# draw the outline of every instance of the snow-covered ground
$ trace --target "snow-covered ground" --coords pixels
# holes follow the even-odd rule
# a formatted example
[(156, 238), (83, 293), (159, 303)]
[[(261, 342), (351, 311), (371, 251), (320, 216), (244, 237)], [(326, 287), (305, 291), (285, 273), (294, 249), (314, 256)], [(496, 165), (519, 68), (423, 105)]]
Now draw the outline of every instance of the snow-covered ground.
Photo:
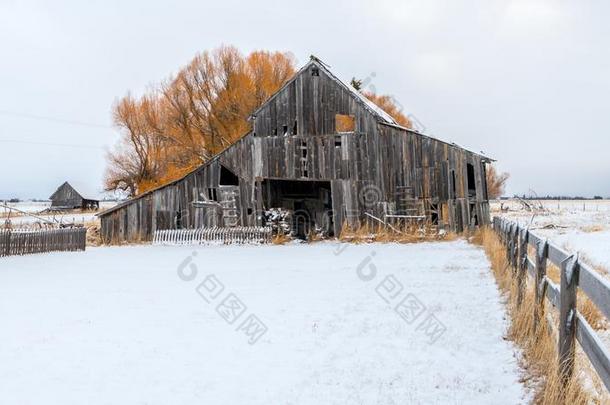
[[(50, 207), (50, 202), (31, 202), (7, 203), (6, 205), (12, 208), (15, 208), (23, 212), (18, 212), (14, 211), (10, 212), (10, 220), (12, 228), (19, 227), (33, 227), (39, 224), (44, 225), (46, 220), (55, 223), (66, 223), (85, 224), (98, 221), (96, 214), (112, 207), (118, 203), (114, 201), (100, 201), (100, 211), (80, 212), (76, 210), (68, 212), (61, 212), (50, 214), (41, 212)], [(9, 215), (10, 210), (4, 207), (0, 207), (0, 229), (6, 226), (6, 221)], [(32, 215), (24, 214), (26, 212)]]
[[(83, 224), (95, 221), (97, 221), (97, 217), (95, 216), (99, 212), (87, 212), (79, 213), (81, 212), (61, 213), (50, 215), (24, 216), (26, 215), (13, 217), (10, 220), (13, 227), (27, 226), (39, 223), (45, 223), (41, 219), (55, 223), (68, 223)], [(7, 218), (0, 218), (0, 223), (4, 223)]]
[[(51, 201), (23, 201), (18, 203), (2, 203), (9, 207), (17, 209), (24, 212), (37, 213), (51, 207)], [(112, 207), (118, 203), (115, 201), (100, 201), (100, 210), (108, 209)], [(0, 208), (0, 213), (4, 213), (9, 210), (7, 210), (4, 208)]]
[(0, 259), (0, 403), (21, 404), (169, 404), (412, 404), (515, 404), (527, 402), (513, 345), (502, 338), (507, 324), (504, 308), (483, 250), (462, 241), (406, 245), (388, 244), (350, 245), (334, 243), (276, 246), (220, 246), (186, 247), (152, 246), (92, 248), (80, 253), (57, 253)]
[[(39, 201), (35, 202), (31, 201), (23, 201), (16, 203), (9, 203), (11, 202), (4, 203), (9, 207), (19, 209), (20, 211), (36, 213), (44, 210), (50, 207), (51, 201)], [(0, 212), (4, 212), (5, 210), (3, 207)]]
[[(572, 251), (577, 251), (584, 255), (584, 259), (603, 272), (610, 270), (610, 200), (593, 200), (581, 201), (577, 200), (559, 201), (542, 201), (543, 209), (538, 209), (533, 212), (526, 210), (520, 202), (513, 200), (496, 202), (491, 203), (492, 215), (501, 215), (512, 219), (524, 224), (529, 224), (531, 229), (543, 236)], [(501, 205), (509, 210), (501, 212)]]

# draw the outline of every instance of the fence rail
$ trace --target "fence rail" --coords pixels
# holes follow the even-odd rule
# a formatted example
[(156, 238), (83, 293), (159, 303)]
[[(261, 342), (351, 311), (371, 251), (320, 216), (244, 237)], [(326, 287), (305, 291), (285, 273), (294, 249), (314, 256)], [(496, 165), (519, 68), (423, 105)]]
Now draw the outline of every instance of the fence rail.
[(204, 227), (195, 229), (161, 230), (155, 231), (153, 238), (153, 243), (158, 245), (163, 244), (181, 245), (210, 243), (225, 244), (244, 244), (248, 243), (259, 244), (271, 243), (272, 233), (271, 228), (267, 227)]
[[(519, 282), (518, 300), (523, 296), (526, 285), (526, 275), (529, 274), (534, 280), (536, 303), (533, 308), (535, 325), (543, 321), (545, 297), (559, 312), (559, 325), (554, 326), (550, 317), (546, 317), (545, 321), (558, 330), (558, 362), (563, 375), (567, 379), (573, 372), (576, 340), (578, 342), (606, 387), (610, 392), (610, 353), (595, 331), (583, 316), (577, 309), (577, 289), (585, 294), (606, 317), (610, 319), (610, 282), (587, 264), (580, 261), (577, 254), (570, 253), (528, 230), (528, 228), (503, 218), (495, 217), (493, 221), (494, 230), (498, 233), (507, 250), (507, 257)], [(560, 286), (553, 282), (546, 273), (547, 260), (560, 269)], [(534, 247), (534, 259), (528, 256), (528, 246)]]
[(70, 228), (68, 229), (42, 230), (0, 230), (0, 256), (5, 256), (20, 255), (56, 251), (76, 251), (85, 250), (86, 240), (86, 228)]

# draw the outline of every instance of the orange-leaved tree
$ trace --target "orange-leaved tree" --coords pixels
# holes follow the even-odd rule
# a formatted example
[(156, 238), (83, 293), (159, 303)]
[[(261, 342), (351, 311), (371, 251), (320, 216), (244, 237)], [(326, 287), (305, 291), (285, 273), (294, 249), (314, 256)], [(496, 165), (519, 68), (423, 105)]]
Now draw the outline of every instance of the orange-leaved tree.
[(244, 56), (233, 46), (222, 46), (212, 51), (206, 51), (194, 57), (192, 61), (177, 73), (139, 98), (127, 95), (115, 103), (113, 110), (114, 123), (121, 130), (121, 139), (113, 151), (108, 153), (108, 167), (106, 173), (106, 189), (111, 190), (121, 189), (132, 195), (140, 194), (160, 185), (180, 177), (232, 144), (249, 130), (248, 116), (272, 94), (278, 90), (295, 72), (293, 56), (289, 53), (256, 51)]
[(369, 86), (369, 90), (362, 89), (363, 81), (355, 78), (351, 78), (350, 85), (363, 94), (367, 98), (387, 113), (400, 125), (407, 128), (412, 128), (413, 125), (410, 119), (405, 115), (404, 115), (402, 107), (395, 98), (389, 95), (379, 95), (374, 92), (372, 86)]
[(506, 183), (510, 176), (507, 172), (499, 173), (493, 165), (489, 164), (486, 168), (486, 177), (488, 196), (489, 199), (494, 199), (498, 198), (504, 194), (505, 188)]

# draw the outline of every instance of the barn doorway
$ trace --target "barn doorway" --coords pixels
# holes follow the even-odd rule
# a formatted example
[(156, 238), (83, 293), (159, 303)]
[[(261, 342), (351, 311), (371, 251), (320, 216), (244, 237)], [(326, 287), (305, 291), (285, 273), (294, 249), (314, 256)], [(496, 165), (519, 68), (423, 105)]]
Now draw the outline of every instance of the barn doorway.
[(289, 180), (266, 179), (262, 182), (263, 206), (265, 210), (281, 209), (290, 213), (290, 225), (293, 236), (302, 239), (306, 239), (312, 234), (318, 234), (322, 236), (334, 236), (334, 229), (332, 211), (332, 203), (331, 184), (327, 181)]

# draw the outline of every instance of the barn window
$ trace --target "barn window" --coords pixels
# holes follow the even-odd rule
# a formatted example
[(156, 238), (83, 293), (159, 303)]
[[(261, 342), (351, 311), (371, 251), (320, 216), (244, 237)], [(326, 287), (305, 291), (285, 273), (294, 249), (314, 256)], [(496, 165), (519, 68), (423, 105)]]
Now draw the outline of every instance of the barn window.
[(288, 134), (288, 125), (283, 125), (282, 130), (283, 136), (287, 136)]
[(221, 165), (220, 168), (220, 179), (219, 184), (222, 185), (238, 186), (239, 184), (239, 178), (232, 171)]
[(297, 135), (297, 128), (298, 130), (297, 124), (297, 120), (295, 120), (293, 126), (292, 133), (293, 135)]
[(308, 148), (307, 141), (305, 140), (301, 140), (299, 144), (300, 153), (301, 169), (301, 177), (307, 178), (308, 176)]
[(218, 201), (217, 189), (211, 187), (207, 189), (208, 193), (208, 199), (212, 201)]
[(313, 68), (312, 66), (311, 72), (312, 76), (319, 76), (319, 68), (314, 66)]
[(353, 115), (337, 114), (335, 116), (335, 129), (336, 133), (353, 132), (355, 129), (355, 118)]
[(468, 162), (467, 167), (467, 173), (468, 193), (468, 197), (472, 197), (476, 196), (476, 190), (475, 175), (474, 166)]
[(334, 145), (336, 148), (340, 148), (341, 146), (341, 136), (335, 136), (334, 139)]

